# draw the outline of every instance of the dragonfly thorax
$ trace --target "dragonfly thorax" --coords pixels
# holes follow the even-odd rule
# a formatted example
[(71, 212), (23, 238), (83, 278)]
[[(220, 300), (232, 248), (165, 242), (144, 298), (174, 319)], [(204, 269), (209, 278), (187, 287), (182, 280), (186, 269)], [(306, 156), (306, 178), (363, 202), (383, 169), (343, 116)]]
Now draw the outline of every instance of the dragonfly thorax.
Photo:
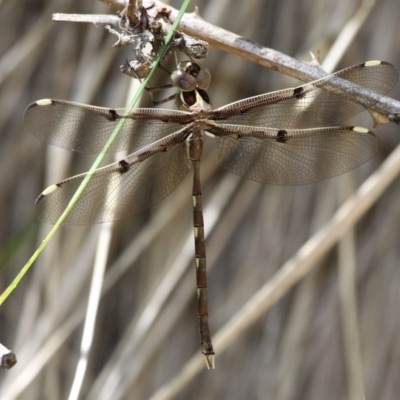
[(208, 111), (212, 110), (212, 107), (207, 92), (201, 89), (197, 89), (189, 92), (180, 91), (177, 95), (176, 101), (178, 106), (181, 110), (195, 112), (204, 111)]

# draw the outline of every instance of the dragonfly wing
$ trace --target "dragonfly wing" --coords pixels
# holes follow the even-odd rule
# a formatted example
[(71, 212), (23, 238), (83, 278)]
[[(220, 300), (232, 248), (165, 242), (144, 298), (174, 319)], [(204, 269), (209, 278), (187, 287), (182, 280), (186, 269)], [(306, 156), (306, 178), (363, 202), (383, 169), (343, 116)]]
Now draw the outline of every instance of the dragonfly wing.
[[(217, 163), (229, 171), (246, 178), (260, 182), (278, 185), (298, 185), (307, 184), (342, 174), (362, 164), (372, 158), (378, 150), (378, 140), (373, 133), (364, 128), (354, 127), (330, 127), (299, 130), (282, 130), (225, 125), (215, 129), (206, 128), (216, 135), (215, 139), (217, 144)], [(220, 134), (225, 131), (224, 137)]]
[(183, 124), (191, 122), (189, 113), (174, 110), (152, 109), (137, 109), (128, 115), (125, 109), (110, 109), (59, 100), (44, 99), (31, 104), (26, 109), (24, 121), (27, 130), (35, 136), (53, 145), (66, 149), (82, 153), (100, 153), (100, 152), (118, 124), (125, 120), (119, 134), (108, 150), (110, 152), (133, 149), (151, 143), (180, 129)]
[[(74, 206), (65, 220), (66, 224), (77, 225), (117, 220), (150, 208), (168, 195), (183, 180), (190, 168), (186, 153), (186, 148), (183, 135), (177, 136), (170, 140), (166, 138), (132, 154), (120, 161), (96, 170)], [(88, 174), (84, 173), (67, 179), (46, 189), (38, 198), (36, 204), (36, 210), (40, 220), (54, 224), (63, 213), (77, 190)], [(185, 135), (185, 130), (181, 131)]]
[(213, 112), (212, 119), (219, 120), (223, 119), (232, 124), (266, 127), (271, 127), (279, 129), (302, 129), (323, 126), (335, 125), (366, 109), (363, 106), (345, 97), (351, 92), (355, 84), (382, 95), (390, 91), (397, 81), (397, 71), (391, 64), (386, 62), (375, 61), (361, 64), (347, 68), (313, 82), (294, 88), (286, 89), (257, 96), (239, 101), (217, 109)]

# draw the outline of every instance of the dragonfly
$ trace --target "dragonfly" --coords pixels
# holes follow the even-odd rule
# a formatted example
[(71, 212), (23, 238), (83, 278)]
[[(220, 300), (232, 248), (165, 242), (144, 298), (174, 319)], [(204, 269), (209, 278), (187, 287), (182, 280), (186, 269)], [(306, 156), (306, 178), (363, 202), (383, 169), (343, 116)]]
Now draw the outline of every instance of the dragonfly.
[[(119, 134), (108, 151), (133, 150), (131, 154), (116, 162), (96, 170), (85, 189), (64, 223), (77, 225), (114, 221), (145, 210), (155, 205), (175, 189), (192, 168), (194, 185), (192, 189), (197, 299), (201, 349), (208, 369), (215, 369), (215, 355), (209, 327), (205, 241), (200, 168), (205, 131), (215, 138), (217, 150), (217, 164), (229, 171), (248, 179), (274, 185), (300, 185), (312, 183), (344, 173), (357, 167), (372, 158), (378, 150), (378, 138), (366, 128), (337, 124), (366, 109), (345, 96), (351, 85), (366, 88), (383, 96), (393, 87), (397, 80), (397, 72), (391, 64), (381, 61), (371, 61), (350, 67), (303, 85), (255, 96), (213, 109), (207, 92), (211, 79), (210, 72), (191, 61), (182, 61), (171, 75), (171, 82), (177, 88), (176, 98), (180, 109), (140, 108), (128, 113), (125, 109), (104, 108), (60, 100), (44, 99), (28, 105), (25, 115), (25, 125), (33, 135), (53, 145), (81, 153), (99, 153), (117, 125), (124, 121)], [(36, 201), (36, 210), (40, 220), (55, 224), (87, 174), (83, 173), (64, 180), (45, 189)]]

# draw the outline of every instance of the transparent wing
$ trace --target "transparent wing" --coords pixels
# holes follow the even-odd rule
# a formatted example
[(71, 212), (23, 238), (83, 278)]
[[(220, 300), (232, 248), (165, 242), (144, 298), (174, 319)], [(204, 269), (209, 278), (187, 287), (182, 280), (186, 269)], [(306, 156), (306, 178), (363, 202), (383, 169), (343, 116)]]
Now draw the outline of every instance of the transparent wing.
[(298, 185), (307, 184), (342, 174), (362, 164), (372, 158), (378, 150), (378, 141), (373, 133), (364, 128), (352, 127), (331, 127), (300, 130), (279, 131), (275, 129), (267, 129), (245, 127), (224, 125), (222, 129), (226, 132), (231, 131), (231, 136), (216, 136), (217, 150), (217, 163), (224, 168), (236, 174), (255, 181), (278, 185)]
[[(120, 161), (99, 169), (95, 171), (84, 191), (65, 221), (66, 224), (78, 225), (103, 222), (116, 220), (140, 212), (153, 206), (167, 196), (183, 180), (190, 168), (186, 153), (185, 142), (170, 142), (169, 147), (162, 146), (148, 146), (145, 150), (134, 153)], [(38, 198), (36, 204), (36, 211), (41, 220), (51, 223), (55, 223), (64, 211), (73, 196), (87, 174), (80, 174), (63, 181), (46, 189)]]
[[(225, 120), (231, 124), (270, 127), (281, 129), (301, 129), (322, 126), (336, 125), (340, 122), (364, 110), (364, 107), (344, 97), (353, 90), (349, 82), (383, 95), (390, 91), (397, 81), (397, 73), (395, 68), (389, 63), (378, 61), (372, 61), (347, 68), (318, 80), (301, 86), (269, 93), (242, 100), (217, 109), (213, 113), (212, 120)], [(334, 91), (324, 90), (328, 88)]]
[(99, 153), (118, 124), (125, 118), (125, 123), (116, 139), (108, 151), (113, 152), (132, 149), (151, 143), (180, 129), (182, 125), (191, 122), (190, 113), (174, 110), (152, 109), (138, 109), (127, 115), (125, 109), (111, 109), (58, 100), (44, 99), (31, 104), (26, 109), (24, 121), (26, 129), (35, 136), (53, 145), (78, 152), (85, 153)]

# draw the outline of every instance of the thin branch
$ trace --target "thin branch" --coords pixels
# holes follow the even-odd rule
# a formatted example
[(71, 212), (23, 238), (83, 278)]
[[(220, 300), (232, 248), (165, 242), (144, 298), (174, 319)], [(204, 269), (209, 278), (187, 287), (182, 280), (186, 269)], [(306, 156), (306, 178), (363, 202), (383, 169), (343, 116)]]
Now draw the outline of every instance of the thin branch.
[(95, 14), (72, 14), (58, 13), (54, 13), (52, 17), (53, 21), (60, 22), (78, 22), (83, 23), (104, 24), (108, 24), (118, 26), (121, 19), (116, 15), (100, 14), (93, 15)]

